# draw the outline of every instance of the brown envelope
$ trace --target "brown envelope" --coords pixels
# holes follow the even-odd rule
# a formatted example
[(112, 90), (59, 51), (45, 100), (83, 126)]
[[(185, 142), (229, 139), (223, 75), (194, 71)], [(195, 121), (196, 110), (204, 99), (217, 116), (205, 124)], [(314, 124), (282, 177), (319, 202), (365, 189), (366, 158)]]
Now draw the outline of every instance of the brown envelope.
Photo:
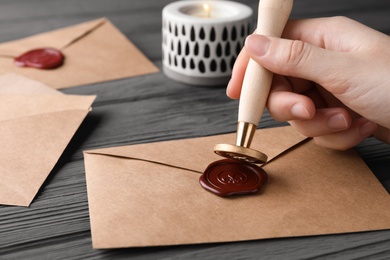
[(386, 229), (390, 228), (390, 196), (357, 154), (353, 151), (339, 152), (318, 147), (312, 141), (301, 136), (290, 127), (281, 127), (272, 129), (258, 130), (252, 148), (264, 151), (270, 158), (270, 162), (264, 166), (270, 178), (259, 194), (229, 198), (222, 198), (205, 191), (198, 183), (199, 175), (211, 161), (222, 159), (212, 153), (214, 144), (219, 143), (234, 143), (235, 134), (119, 147), (84, 152), (93, 248), (113, 248), (219, 242), (351, 232)]
[(0, 142), (1, 146), (0, 153), (0, 204), (8, 205), (29, 206), (44, 181), (47, 177), (76, 131), (89, 111), (95, 96), (81, 96), (65, 95), (38, 82), (16, 75), (2, 75), (0, 79)]
[[(106, 19), (99, 19), (72, 26), (44, 33), (39, 34), (18, 40), (0, 44), (0, 74), (11, 73), (17, 73), (42, 82), (49, 86), (57, 89), (70, 87), (135, 76), (158, 72), (158, 68), (139, 51), (111, 22)], [(43, 47), (53, 47), (61, 50), (65, 56), (65, 61), (64, 65), (56, 69), (50, 70), (43, 70), (32, 68), (16, 67), (12, 59), (29, 50)]]

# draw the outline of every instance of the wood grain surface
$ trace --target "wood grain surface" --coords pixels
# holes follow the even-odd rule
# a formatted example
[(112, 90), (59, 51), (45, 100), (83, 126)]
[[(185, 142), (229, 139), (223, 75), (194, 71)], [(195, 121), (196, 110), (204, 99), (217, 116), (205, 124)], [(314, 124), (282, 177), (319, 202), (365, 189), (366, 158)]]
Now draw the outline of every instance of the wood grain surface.
[[(107, 250), (92, 250), (83, 157), (81, 151), (89, 149), (211, 135), (235, 131), (238, 101), (227, 99), (224, 88), (189, 86), (170, 80), (161, 72), (156, 74), (66, 89), (64, 93), (85, 95), (94, 94), (98, 96), (90, 113), (77, 132), (29, 208), (6, 206), (0, 206), (0, 259), (229, 259), (390, 259), (390, 230), (349, 234), (263, 240), (228, 243)], [(163, 7), (173, 1), (161, 0), (0, 0), (0, 42), (11, 40), (101, 17), (107, 17), (153, 61), (161, 69), (161, 12)], [(291, 17), (298, 18), (333, 16), (347, 16), (390, 35), (390, 0), (295, 0)], [(390, 147), (373, 139), (369, 139), (356, 148), (360, 154), (384, 186), (390, 191)], [(267, 113), (263, 117), (259, 127), (264, 128), (279, 126), (286, 123), (274, 122)], [(258, 2), (254, 0), (240, 0), (256, 10)]]

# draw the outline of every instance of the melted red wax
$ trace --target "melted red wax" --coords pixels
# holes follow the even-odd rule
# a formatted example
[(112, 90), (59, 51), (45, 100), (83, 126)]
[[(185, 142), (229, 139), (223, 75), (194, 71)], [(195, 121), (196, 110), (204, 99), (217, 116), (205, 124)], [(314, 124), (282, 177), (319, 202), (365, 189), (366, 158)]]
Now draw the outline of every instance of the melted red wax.
[(52, 48), (41, 48), (39, 49), (34, 49), (22, 54), (14, 59), (16, 65), (22, 67), (31, 67), (41, 69), (53, 69), (59, 67), (63, 64), (64, 58), (63, 54), (59, 50)]
[(260, 167), (254, 164), (228, 159), (224, 159), (211, 163), (200, 177), (199, 181), (202, 187), (215, 194), (222, 197), (234, 195), (257, 193), (268, 178), (267, 173)]

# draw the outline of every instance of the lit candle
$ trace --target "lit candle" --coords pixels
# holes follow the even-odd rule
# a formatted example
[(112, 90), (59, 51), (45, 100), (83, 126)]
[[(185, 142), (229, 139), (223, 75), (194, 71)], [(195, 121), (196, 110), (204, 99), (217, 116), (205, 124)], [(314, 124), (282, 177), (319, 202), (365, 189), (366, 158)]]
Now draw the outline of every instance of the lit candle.
[(212, 17), (211, 13), (211, 9), (209, 4), (203, 3), (205, 4), (195, 6), (191, 8), (185, 8), (183, 9), (183, 13), (191, 16), (203, 18), (215, 18), (214, 13)]
[(245, 38), (251, 31), (250, 26), (252, 14), (252, 9), (245, 5), (236, 2), (228, 1), (220, 1), (216, 0), (205, 2), (194, 1), (181, 1), (172, 3), (166, 6), (163, 10), (163, 29), (162, 27), (163, 39), (162, 47), (163, 53), (163, 69), (165, 74), (169, 77), (178, 81), (195, 85), (223, 85), (227, 83), (231, 76), (231, 71), (236, 57), (241, 50)]
[(202, 6), (207, 18), (210, 18), (211, 16), (210, 6), (207, 4), (203, 4)]
[[(187, 1), (188, 4), (182, 7), (179, 11), (184, 14), (195, 17), (204, 18), (223, 18), (235, 16), (239, 10), (234, 10), (231, 6), (233, 2), (227, 1), (210, 1), (210, 3), (206, 3), (200, 4), (199, 1)], [(195, 3), (197, 4), (189, 4), (189, 2)], [(226, 2), (230, 2), (227, 5)]]

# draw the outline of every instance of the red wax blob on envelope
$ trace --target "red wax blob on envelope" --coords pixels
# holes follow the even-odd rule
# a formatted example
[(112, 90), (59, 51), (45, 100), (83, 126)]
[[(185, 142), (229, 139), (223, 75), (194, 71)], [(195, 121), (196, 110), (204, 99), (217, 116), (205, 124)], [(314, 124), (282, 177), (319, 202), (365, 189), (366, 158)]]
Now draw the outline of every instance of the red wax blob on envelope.
[(63, 64), (64, 57), (60, 50), (52, 48), (40, 48), (38, 49), (34, 49), (22, 54), (14, 59), (16, 65), (22, 67), (31, 67), (41, 69), (53, 69), (59, 67)]
[(199, 181), (202, 187), (215, 194), (222, 197), (234, 195), (257, 193), (268, 178), (267, 173), (260, 167), (254, 164), (228, 159), (224, 159), (211, 163), (200, 177)]

